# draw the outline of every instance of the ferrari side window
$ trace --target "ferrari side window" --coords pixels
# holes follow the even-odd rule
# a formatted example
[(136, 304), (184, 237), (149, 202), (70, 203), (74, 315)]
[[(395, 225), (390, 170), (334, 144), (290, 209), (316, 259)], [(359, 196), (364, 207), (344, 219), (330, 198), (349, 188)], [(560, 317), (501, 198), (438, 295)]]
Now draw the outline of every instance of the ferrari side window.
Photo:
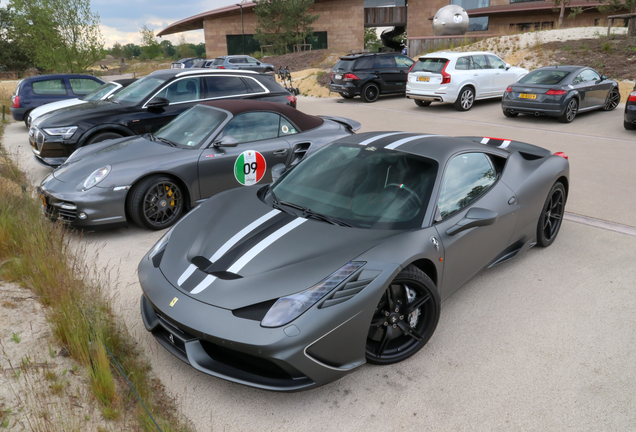
[(291, 135), (299, 132), (296, 129), (288, 120), (283, 117), (281, 117), (280, 126), (280, 131), (279, 136)]
[(223, 136), (231, 136), (235, 138), (239, 144), (249, 142), (267, 139), (276, 138), (279, 136), (278, 129), (279, 131), (280, 115), (268, 112), (251, 112), (238, 115), (229, 122), (224, 129)]
[(490, 161), (486, 155), (482, 153), (467, 153), (454, 157), (448, 165), (445, 173), (438, 202), (438, 208), (443, 219), (444, 218), (453, 214), (470, 204), (492, 185), (496, 180), (496, 173)]

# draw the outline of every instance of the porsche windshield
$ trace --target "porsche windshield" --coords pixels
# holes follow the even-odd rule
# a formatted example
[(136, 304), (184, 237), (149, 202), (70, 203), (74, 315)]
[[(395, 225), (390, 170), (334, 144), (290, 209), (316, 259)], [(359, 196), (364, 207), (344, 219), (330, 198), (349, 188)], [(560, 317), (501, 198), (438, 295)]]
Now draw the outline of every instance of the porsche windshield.
[(201, 144), (228, 116), (227, 112), (203, 105), (197, 105), (184, 112), (158, 131), (154, 136), (160, 139), (166, 140), (180, 147), (187, 148), (198, 148)]
[(287, 204), (302, 207), (359, 228), (388, 229), (409, 229), (421, 227), (438, 169), (438, 164), (434, 160), (396, 151), (372, 147), (365, 148), (357, 145), (340, 144), (325, 147), (288, 173), (272, 186), (270, 196), (272, 203), (277, 202), (281, 208), (297, 214), (302, 212)]

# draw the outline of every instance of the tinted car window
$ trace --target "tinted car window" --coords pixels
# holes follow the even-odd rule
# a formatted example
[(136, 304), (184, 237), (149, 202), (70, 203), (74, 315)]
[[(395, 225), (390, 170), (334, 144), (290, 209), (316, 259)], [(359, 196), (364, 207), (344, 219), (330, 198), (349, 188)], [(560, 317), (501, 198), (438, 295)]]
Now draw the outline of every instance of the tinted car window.
[(347, 72), (353, 70), (354, 66), (355, 62), (356, 63), (354, 59), (340, 59), (334, 67), (334, 71), (343, 72)]
[(162, 97), (168, 99), (172, 103), (191, 101), (201, 99), (200, 78), (196, 77), (178, 80), (174, 82), (160, 92), (156, 97)]
[(488, 59), (492, 68), (497, 69), (504, 69), (506, 68), (506, 64), (504, 61), (497, 57), (489, 54)]
[(396, 63), (398, 67), (404, 67), (409, 68), (413, 65), (414, 61), (412, 59), (402, 56), (396, 56), (395, 59)]
[(247, 63), (254, 64), (258, 63), (259, 62), (255, 59), (251, 57), (247, 57), (246, 59)]
[(158, 87), (166, 81), (155, 77), (147, 76), (133, 83), (111, 98), (115, 102), (126, 105), (135, 104), (139, 103), (147, 97)]
[(442, 217), (446, 217), (455, 213), (468, 205), (477, 198), (495, 182), (496, 178), (496, 174), (486, 155), (482, 153), (468, 153), (457, 156), (450, 161), (445, 172), (438, 202), (438, 208)]
[(217, 58), (213, 60), (212, 64), (215, 65), (222, 65), (224, 61), (224, 59), (222, 58)]
[(374, 56), (368, 56), (366, 57), (362, 57), (357, 59), (355, 63), (355, 69), (369, 69), (373, 68), (374, 60)]
[(74, 93), (77, 95), (86, 95), (90, 93), (102, 85), (98, 82), (90, 79), (74, 78), (69, 79), (69, 80), (72, 91)]
[(486, 56), (484, 55), (473, 55), (472, 58), (472, 69), (489, 69), (491, 68), (487, 61)]
[(396, 67), (395, 58), (391, 56), (381, 55), (383, 56), (377, 55), (374, 63), (374, 67), (379, 69)]
[(110, 92), (116, 88), (117, 88), (117, 85), (113, 83), (106, 83), (96, 89), (82, 98), (82, 100), (87, 101), (95, 101), (100, 100)]
[(584, 70), (580, 75), (582, 79), (583, 82), (587, 82), (600, 80), (600, 75), (594, 71), (587, 69), (589, 70)]
[(238, 115), (229, 122), (224, 129), (223, 136), (232, 136), (240, 143), (269, 139), (278, 137), (278, 133), (280, 118), (278, 114), (266, 112), (252, 112)]
[(282, 117), (281, 116), (280, 125), (280, 131), (279, 136), (291, 135), (294, 134), (298, 133), (298, 132), (294, 126), (286, 119)]
[(470, 68), (470, 57), (461, 57), (459, 58), (458, 58), (455, 66), (455, 70), (469, 70)]
[(250, 90), (255, 93), (261, 93), (266, 91), (255, 79), (248, 77), (244, 77), (244, 82), (248, 84), (249, 90)]
[(246, 86), (240, 77), (224, 76), (210, 76), (203, 79), (205, 80), (207, 89), (206, 98), (213, 98), (227, 96), (246, 94), (248, 91)]
[(416, 72), (420, 71), (431, 72), (439, 73), (444, 67), (447, 63), (449, 59), (439, 58), (421, 58), (413, 67), (412, 72)]
[(32, 89), (34, 94), (41, 95), (66, 95), (67, 93), (63, 80), (59, 79), (52, 80), (36, 81), (32, 82)]
[(535, 84), (556, 84), (562, 81), (565, 77), (569, 75), (569, 72), (561, 70), (538, 70), (531, 72), (524, 77), (519, 80), (520, 83)]

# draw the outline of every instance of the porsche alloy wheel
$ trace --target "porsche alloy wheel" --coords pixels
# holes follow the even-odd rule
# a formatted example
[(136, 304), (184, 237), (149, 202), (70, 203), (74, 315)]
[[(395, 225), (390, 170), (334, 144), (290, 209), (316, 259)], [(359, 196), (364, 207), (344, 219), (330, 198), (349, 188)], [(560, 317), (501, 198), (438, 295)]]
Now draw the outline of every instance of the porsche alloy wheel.
[(557, 117), (557, 121), (564, 123), (571, 123), (576, 116), (578, 109), (578, 103), (576, 99), (572, 98), (568, 102), (564, 112), (561, 116)]
[(556, 182), (549, 193), (540, 216), (537, 228), (537, 243), (539, 246), (546, 247), (552, 244), (557, 236), (561, 226), (563, 218), (566, 198), (565, 188), (561, 182)]
[(164, 229), (172, 225), (178, 220), (182, 213), (184, 208), (184, 197), (181, 188), (175, 181), (168, 177), (162, 176), (153, 176), (143, 181), (134, 188), (131, 192), (131, 196), (129, 210), (130, 215), (136, 224), (154, 230)]
[(617, 88), (612, 88), (607, 97), (606, 102), (603, 108), (603, 110), (607, 111), (611, 111), (615, 109), (618, 105), (620, 103), (620, 99), (621, 97), (619, 92)]
[(474, 95), (474, 91), (472, 87), (466, 86), (460, 92), (460, 94), (454, 105), (455, 108), (460, 111), (466, 111), (470, 109), (473, 105), (475, 96)]
[(366, 359), (371, 363), (384, 365), (399, 362), (413, 355), (425, 345), (435, 330), (439, 319), (440, 303), (438, 294), (434, 284), (430, 278), (415, 266), (411, 265), (400, 272), (389, 286), (383, 295), (375, 311), (368, 333), (366, 345)]

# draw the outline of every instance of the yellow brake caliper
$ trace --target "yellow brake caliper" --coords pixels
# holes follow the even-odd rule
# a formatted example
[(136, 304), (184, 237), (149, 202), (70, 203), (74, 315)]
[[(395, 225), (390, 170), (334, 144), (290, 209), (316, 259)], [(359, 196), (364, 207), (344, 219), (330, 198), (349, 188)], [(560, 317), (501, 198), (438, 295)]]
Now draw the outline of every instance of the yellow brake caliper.
[[(174, 193), (173, 192), (170, 187), (166, 186), (167, 195), (168, 197), (172, 197)], [(173, 200), (171, 200), (170, 203), (171, 206), (173, 206), (175, 205), (175, 201)]]

